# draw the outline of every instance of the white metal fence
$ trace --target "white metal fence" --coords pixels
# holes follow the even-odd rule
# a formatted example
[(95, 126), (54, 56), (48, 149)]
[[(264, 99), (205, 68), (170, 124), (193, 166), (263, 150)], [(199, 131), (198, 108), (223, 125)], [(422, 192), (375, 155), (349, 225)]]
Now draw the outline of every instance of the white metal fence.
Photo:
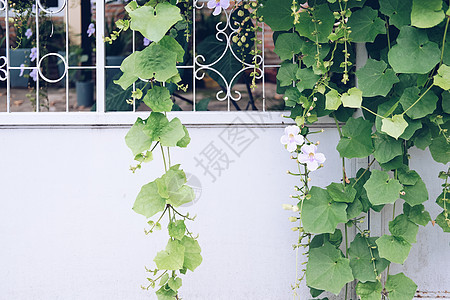
[[(12, 73), (25, 72), (29, 76), (34, 75), (36, 80), (28, 82), (28, 98), (34, 98), (33, 108), (25, 112), (35, 112), (26, 123), (41, 123), (44, 119), (51, 123), (64, 116), (70, 122), (72, 113), (80, 111), (71, 107), (73, 88), (74, 72), (91, 72), (95, 81), (95, 109), (84, 109), (84, 112), (97, 116), (82, 117), (89, 123), (96, 123), (99, 118), (107, 122), (112, 117), (101, 116), (108, 111), (107, 80), (109, 70), (116, 70), (121, 66), (108, 64), (104, 59), (107, 55), (103, 38), (108, 34), (108, 21), (105, 17), (105, 0), (92, 4), (92, 10), (95, 14), (95, 54), (91, 66), (70, 63), (72, 40), (74, 36), (71, 23), (80, 22), (72, 14), (74, 4), (69, 0), (59, 0), (59, 8), (48, 8), (41, 4), (41, 0), (36, 0), (32, 10), (33, 16), (29, 26), (35, 34), (34, 38), (35, 60), (25, 65), (12, 64), (11, 59), (13, 39), (18, 30), (11, 31), (12, 26), (10, 18), (14, 14), (7, 0), (1, 0), (0, 19), (4, 25), (5, 50), (0, 58), (0, 79), (4, 84), (4, 91), (0, 97), (4, 98), (0, 112), (1, 123), (18, 123), (22, 118), (17, 118), (15, 112), (20, 111), (15, 106), (19, 104), (12, 98), (15, 91)], [(235, 11), (231, 8), (222, 12), (221, 18), (215, 25), (215, 40), (223, 46), (222, 52), (212, 57), (208, 57), (208, 53), (198, 53), (198, 41), (206, 38), (198, 29), (205, 16), (209, 20), (211, 12), (206, 6), (204, 1), (193, 0), (190, 4), (192, 27), (192, 34), (185, 48), (187, 53), (191, 53), (188, 61), (183, 65), (178, 66), (190, 83), (190, 89), (183, 95), (178, 95), (184, 102), (183, 110), (192, 111), (205, 110), (205, 107), (200, 108), (197, 103), (207, 97), (212, 98), (208, 110), (232, 111), (237, 110), (251, 110), (266, 111), (272, 109), (266, 101), (268, 89), (274, 95), (276, 86), (272, 80), (268, 88), (266, 74), (268, 69), (276, 70), (278, 63), (266, 64), (265, 59), (266, 47), (264, 38), (266, 33), (262, 24), (262, 43), (260, 47), (261, 53), (249, 60), (245, 60), (237, 53), (232, 38), (238, 34), (238, 28), (231, 17)], [(40, 50), (43, 39), (48, 39), (48, 34), (43, 33), (40, 22), (42, 17), (49, 18), (52, 27), (50, 34), (53, 34), (54, 18), (59, 17), (64, 25), (64, 48), (44, 53)], [(49, 87), (58, 87), (55, 97), (64, 98), (64, 105), (50, 114), (46, 114), (50, 109), (43, 104), (49, 96), (42, 93)], [(241, 66), (231, 74), (224, 75), (218, 65), (227, 59), (235, 65)], [(140, 34), (133, 32), (130, 53), (138, 50), (142, 47)], [(258, 88), (253, 91), (249, 88), (248, 73), (256, 71)], [(214, 78), (217, 83), (211, 87), (203, 87), (206, 72)], [(41, 67), (50, 59), (57, 62), (50, 66), (60, 70), (45, 70)], [(147, 110), (142, 107), (138, 108), (135, 101), (128, 110), (132, 112)], [(282, 108), (282, 98), (277, 96), (279, 101), (272, 102)], [(237, 84), (240, 77), (246, 78), (245, 83)], [(254, 58), (259, 65), (256, 69), (251, 62)], [(37, 113), (45, 113), (46, 117), (39, 117)], [(49, 72), (57, 75), (50, 77)], [(133, 90), (137, 87), (134, 83)]]

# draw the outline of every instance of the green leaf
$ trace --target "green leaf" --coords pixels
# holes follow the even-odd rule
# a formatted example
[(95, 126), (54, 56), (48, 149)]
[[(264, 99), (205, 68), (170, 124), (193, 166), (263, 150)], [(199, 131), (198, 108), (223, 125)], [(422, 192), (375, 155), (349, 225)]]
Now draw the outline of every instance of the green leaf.
[(350, 258), (350, 266), (352, 270), (354, 278), (362, 282), (371, 281), (376, 281), (377, 276), (386, 269), (389, 264), (387, 260), (379, 257), (377, 248), (375, 242), (378, 239), (375, 237), (365, 237), (358, 233), (350, 245), (348, 251)]
[(419, 225), (426, 226), (431, 220), (430, 214), (426, 211), (425, 210), (424, 206), (420, 204), (419, 205), (411, 206), (407, 203), (405, 202), (403, 205), (403, 211), (404, 213), (410, 220)]
[(379, 281), (375, 281), (377, 282), (365, 282), (367, 283), (358, 282), (357, 286), (356, 287), (356, 294), (360, 296), (361, 300), (380, 300), (381, 298), (381, 293), (383, 288), (381, 282)]
[(174, 207), (178, 207), (186, 203), (192, 202), (195, 198), (195, 194), (192, 188), (186, 185), (183, 185), (178, 191), (172, 192), (171, 192), (168, 201), (167, 199), (167, 203), (173, 205)]
[(296, 79), (296, 74), (298, 69), (297, 65), (290, 62), (285, 62), (283, 63), (282, 63), (280, 68), (277, 74), (277, 78), (280, 82), (280, 86), (290, 86)]
[(167, 126), (169, 122), (167, 118), (164, 114), (157, 112), (152, 112), (149, 117), (146, 121), (145, 126), (143, 129), (144, 133), (153, 141), (159, 141), (163, 128)]
[(178, 118), (173, 118), (167, 125), (162, 128), (160, 138), (160, 142), (162, 146), (173, 147), (177, 146), (177, 144), (180, 140), (184, 138), (186, 133), (185, 134), (184, 128), (181, 122)]
[(403, 214), (397, 216), (394, 220), (389, 222), (389, 230), (393, 236), (402, 238), (411, 244), (416, 242), (416, 238), (418, 231), (418, 225), (417, 225), (413, 222), (409, 220), (407, 216)]
[(150, 79), (155, 78), (157, 81), (164, 82), (177, 75), (178, 71), (176, 67), (177, 53), (171, 51), (157, 43), (153, 43), (141, 51), (137, 51), (128, 56), (122, 63), (120, 69), (123, 73), (119, 80), (113, 82), (119, 85), (125, 90), (135, 81), (140, 78), (145, 79)]
[(337, 295), (345, 284), (353, 280), (352, 270), (349, 265), (349, 260), (343, 257), (342, 252), (329, 243), (328, 242), (319, 248), (310, 249), (309, 257), (306, 269), (306, 282), (309, 287), (329, 291)]
[(378, 11), (366, 6), (352, 13), (348, 21), (347, 25), (351, 28), (351, 32), (349, 36), (352, 42), (374, 42), (374, 41), (378, 34), (385, 34), (386, 32), (385, 22), (378, 17)]
[(358, 80), (358, 86), (362, 91), (363, 97), (373, 97), (379, 95), (385, 97), (389, 92), (392, 88), (393, 85), (399, 81), (395, 73), (391, 68), (387, 68), (387, 64), (383, 61), (379, 61), (369, 58), (364, 66), (360, 69), (356, 71), (356, 75)]
[(173, 103), (171, 99), (170, 91), (167, 88), (159, 86), (155, 86), (149, 90), (143, 99), (143, 102), (155, 112), (167, 112), (172, 110)]
[(296, 79), (300, 80), (296, 84), (297, 89), (301, 92), (306, 89), (313, 89), (318, 80), (319, 80), (320, 76), (315, 74), (313, 70), (308, 68), (304, 68), (302, 69), (298, 69), (296, 73)]
[(445, 211), (441, 212), (436, 218), (435, 222), (441, 227), (444, 232), (450, 232), (450, 222), (447, 222), (447, 221), (444, 214), (445, 214)]
[(185, 249), (184, 256), (184, 260), (183, 267), (188, 269), (192, 271), (194, 271), (201, 263), (202, 262), (201, 249), (197, 241), (190, 237), (184, 236), (181, 242)]
[(404, 162), (404, 156), (402, 155), (396, 157), (390, 161), (386, 163), (380, 164), (381, 168), (386, 171), (393, 170), (397, 169), (403, 166)]
[(171, 289), (166, 285), (162, 287), (155, 293), (158, 299), (159, 300), (173, 300), (174, 298), (177, 294), (177, 292)]
[(374, 152), (374, 158), (380, 163), (385, 163), (393, 159), (398, 156), (403, 154), (402, 141), (393, 139), (387, 135), (382, 133), (376, 132), (374, 140), (375, 151)]
[(409, 278), (402, 273), (394, 275), (389, 275), (386, 282), (385, 287), (388, 293), (389, 300), (409, 300), (413, 299), (417, 289), (417, 285)]
[(343, 239), (342, 236), (342, 231), (339, 229), (335, 229), (334, 233), (327, 233), (314, 235), (314, 236), (310, 244), (310, 249), (314, 248), (318, 248), (322, 246), (326, 243), (328, 242), (337, 248), (341, 245)]
[(290, 87), (286, 90), (284, 99), (285, 101), (285, 105), (288, 107), (294, 107), (298, 104), (302, 104), (301, 103), (300, 99), (302, 96), (298, 89), (294, 87)]
[(168, 285), (172, 290), (177, 291), (182, 285), (182, 279), (178, 277), (176, 278), (171, 277), (168, 282)]
[(406, 117), (402, 116), (404, 117), (408, 124), (408, 125), (404, 131), (401, 135), (400, 138), (407, 140), (410, 140), (417, 130), (421, 129), (422, 127), (422, 122), (419, 120), (413, 120), (408, 117), (405, 118)]
[(319, 234), (320, 233), (333, 233), (339, 223), (345, 223), (347, 220), (346, 207), (348, 206), (344, 203), (337, 203), (333, 201), (326, 190), (313, 186), (310, 191), (311, 199), (305, 199), (303, 205), (303, 225), (306, 232)]
[(150, 40), (156, 42), (160, 41), (174, 24), (182, 20), (179, 8), (166, 2), (164, 3), (160, 3), (154, 8), (151, 6), (142, 6), (133, 11), (129, 12), (131, 20), (131, 29), (138, 31), (145, 37)]
[(357, 217), (364, 211), (364, 207), (360, 199), (359, 198), (355, 198), (355, 200), (351, 203), (348, 204), (347, 211), (347, 219), (352, 219)]
[(430, 42), (425, 31), (413, 28), (413, 27), (406, 26), (401, 28), (399, 36), (397, 38), (397, 44), (390, 49), (388, 56), (389, 63), (396, 73), (412, 73), (425, 74), (432, 70), (440, 60), (440, 51), (438, 46), (435, 42)]
[(262, 15), (266, 24), (269, 25), (272, 31), (287, 31), (293, 27), (294, 18), (291, 9), (292, 1), (288, 0), (267, 0), (263, 7), (258, 10)]
[(420, 149), (423, 150), (424, 150), (431, 144), (432, 140), (431, 133), (428, 127), (425, 127), (420, 130), (418, 130), (416, 134), (412, 137), (412, 141), (413, 141), (415, 146)]
[(155, 214), (164, 210), (166, 203), (165, 199), (161, 197), (158, 193), (158, 188), (155, 182), (150, 182), (142, 187), (138, 195), (134, 204), (133, 209), (135, 212), (143, 215), (148, 218), (152, 217)]
[(431, 145), (429, 146), (430, 152), (432, 156), (435, 161), (441, 163), (446, 164), (450, 162), (450, 143), (448, 143), (443, 135), (440, 135), (436, 138), (432, 139)]
[(154, 260), (158, 269), (163, 270), (177, 270), (182, 268), (184, 259), (185, 247), (183, 244), (176, 240), (169, 240), (165, 250), (158, 252)]
[(125, 137), (125, 141), (128, 147), (131, 149), (134, 156), (140, 154), (145, 151), (149, 150), (152, 144), (153, 140), (145, 134), (143, 130), (145, 126), (145, 122), (140, 118), (138, 118), (134, 125), (131, 128)]
[(442, 108), (445, 113), (450, 114), (450, 93), (449, 91), (445, 91), (441, 94), (442, 100)]
[(404, 193), (406, 194), (399, 196), (403, 199), (409, 204), (413, 206), (420, 204), (428, 200), (428, 191), (425, 184), (422, 180), (423, 179), (419, 179), (414, 185), (404, 185)]
[(411, 244), (407, 242), (407, 241), (400, 237), (396, 237), (388, 235), (384, 235), (377, 240), (376, 239), (376, 244), (377, 244), (380, 257), (384, 258), (394, 263), (403, 264), (409, 254), (411, 248)]
[(180, 240), (182, 239), (186, 231), (186, 227), (184, 221), (185, 220), (177, 220), (177, 221), (169, 223), (168, 228), (169, 235), (173, 238)]
[(326, 100), (325, 109), (330, 110), (337, 110), (341, 104), (341, 100), (339, 94), (336, 89), (332, 89), (324, 96), (326, 96)]
[(411, 14), (412, 0), (379, 0), (380, 7), (380, 11), (385, 15), (389, 16), (389, 23), (395, 26), (399, 29), (405, 25), (410, 25), (411, 21)]
[(357, 192), (353, 187), (349, 185), (345, 186), (341, 183), (332, 183), (326, 187), (328, 193), (332, 200), (336, 202), (341, 202), (352, 203), (355, 199), (356, 194)]
[(169, 278), (169, 274), (167, 273), (163, 275), (160, 280), (159, 285), (159, 286), (163, 286), (168, 282)]
[[(306, 40), (303, 44), (301, 50), (302, 58), (301, 56), (302, 61), (308, 68), (316, 64), (317, 46), (312, 42), (308, 40)], [(322, 44), (320, 49), (319, 56), (319, 60), (322, 61), (328, 54), (330, 50), (330, 48), (329, 44)]]
[(404, 166), (403, 168), (399, 168), (398, 171), (398, 179), (401, 184), (406, 185), (415, 185), (421, 178), (419, 174), (415, 171), (413, 170), (409, 170), (408, 167)]
[(364, 185), (368, 198), (372, 205), (379, 205), (383, 204), (394, 203), (399, 197), (402, 189), (402, 185), (396, 180), (392, 178), (390, 179), (387, 172), (377, 170), (373, 170), (371, 175), (368, 181)]
[(189, 133), (186, 127), (183, 124), (183, 129), (185, 133), (185, 136), (177, 142), (177, 146), (180, 147), (184, 148), (188, 146), (191, 140)]
[(430, 28), (436, 26), (444, 20), (445, 14), (442, 8), (442, 0), (429, 0), (425, 1), (419, 0), (413, 0), (412, 10), (411, 15), (411, 24), (419, 28)]
[(402, 114), (398, 114), (400, 115), (393, 115), (392, 118), (386, 118), (382, 119), (382, 122), (381, 131), (387, 133), (388, 135), (397, 139), (403, 134), (408, 126), (408, 124), (405, 120)]
[(348, 90), (347, 93), (342, 94), (341, 100), (344, 107), (357, 108), (361, 108), (362, 98), (362, 91), (355, 87)]
[(280, 58), (282, 60), (292, 60), (294, 55), (300, 53), (302, 45), (304, 43), (296, 33), (284, 33), (279, 35), (276, 41), (274, 51)]
[(343, 137), (339, 142), (336, 149), (339, 151), (341, 157), (352, 158), (356, 157), (361, 158), (366, 157), (371, 154), (374, 150), (373, 144), (371, 136), (372, 130), (372, 123), (360, 117), (356, 119), (350, 117), (347, 123), (342, 127), (342, 131)]
[[(446, 192), (445, 199), (444, 196), (444, 191), (437, 197), (436, 202), (440, 207), (444, 208), (446, 207), (450, 207), (450, 193)], [(445, 202), (445, 207), (444, 206), (444, 200)]]
[(436, 109), (436, 105), (439, 99), (431, 90), (426, 93), (414, 106), (412, 106), (419, 98), (421, 96), (420, 91), (415, 85), (414, 87), (410, 87), (405, 89), (400, 99), (400, 102), (404, 110), (406, 110), (411, 107), (406, 113), (410, 118), (415, 119), (422, 118), (432, 113)]
[[(302, 11), (299, 15), (299, 22), (295, 25), (296, 31), (302, 36), (306, 37), (312, 41), (320, 43), (324, 43), (328, 42), (328, 37), (332, 31), (335, 20), (332, 12), (326, 3), (319, 5), (315, 5), (313, 10), (311, 14), (308, 10)], [(315, 22), (311, 21), (315, 19)], [(292, 1), (289, 2), (292, 4)]]
[(450, 67), (443, 64), (443, 65), (440, 66), (438, 70), (438, 74), (433, 77), (434, 79), (434, 85), (436, 85), (440, 87), (445, 90), (450, 90)]
[(160, 45), (165, 48), (169, 51), (177, 54), (177, 62), (178, 62), (182, 63), (184, 58), (185, 52), (182, 46), (171, 36), (164, 36), (159, 42)]

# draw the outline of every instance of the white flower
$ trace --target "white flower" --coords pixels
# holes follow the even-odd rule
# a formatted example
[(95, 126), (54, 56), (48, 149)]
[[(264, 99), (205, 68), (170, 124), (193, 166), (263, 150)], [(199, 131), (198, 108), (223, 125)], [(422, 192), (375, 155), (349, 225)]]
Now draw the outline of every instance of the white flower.
[(306, 164), (307, 168), (311, 171), (315, 171), (320, 165), (321, 164), (325, 162), (326, 158), (323, 153), (316, 153), (317, 149), (317, 146), (313, 144), (309, 145), (306, 144), (301, 147), (301, 153), (298, 154), (298, 161), (303, 164)]
[(151, 42), (152, 41), (144, 37), (143, 41), (143, 45), (146, 46), (150, 45)]
[(38, 48), (35, 47), (31, 48), (31, 52), (29, 56), (31, 60), (32, 63), (35, 59), (36, 61), (37, 55), (37, 49)]
[(26, 39), (30, 39), (33, 34), (32, 29), (28, 28), (25, 33), (25, 36), (28, 38)]
[(224, 10), (227, 9), (230, 5), (230, 1), (228, 0), (210, 0), (209, 2), (208, 0), (207, 7), (210, 9), (214, 9), (213, 14), (215, 16), (219, 15), (221, 11), (222, 7)]
[(21, 64), (20, 67), (20, 72), (19, 77), (22, 77), (24, 74), (25, 68), (24, 70), (25, 64)]
[(87, 33), (89, 38), (90, 37), (95, 33), (95, 25), (92, 23), (90, 23), (88, 27)]
[(286, 145), (286, 147), (289, 152), (293, 152), (297, 149), (297, 145), (300, 145), (304, 143), (304, 138), (303, 136), (298, 133), (300, 133), (300, 129), (297, 125), (292, 125), (285, 128), (285, 134), (281, 137), (280, 142), (284, 145)]
[(33, 69), (30, 73), (30, 75), (29, 73), (30, 77), (32, 77), (34, 81), (37, 81), (38, 75), (37, 69)]

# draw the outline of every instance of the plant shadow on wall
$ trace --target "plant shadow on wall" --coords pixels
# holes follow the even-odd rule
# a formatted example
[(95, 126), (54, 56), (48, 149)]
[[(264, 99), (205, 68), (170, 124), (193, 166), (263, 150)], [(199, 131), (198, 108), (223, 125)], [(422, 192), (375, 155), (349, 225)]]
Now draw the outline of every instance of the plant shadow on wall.
[[(304, 278), (312, 297), (321, 297), (325, 291), (347, 298), (349, 294), (349, 282), (356, 281), (356, 294), (363, 300), (381, 299), (402, 300), (413, 299), (418, 286), (403, 273), (391, 274), (390, 264), (404, 264), (415, 241), (420, 226), (426, 226), (431, 220), (436, 226), (432, 229), (450, 233), (449, 205), (450, 115), (450, 40), (447, 36), (450, 17), (449, 1), (343, 0), (314, 1), (266, 0), (260, 10), (265, 22), (274, 30), (275, 51), (283, 61), (277, 76), (280, 88), (290, 115), (297, 125), (287, 127), (281, 141), (297, 163), (296, 170), (288, 173), (300, 179), (295, 194), (290, 197), (296, 202), (282, 206), (296, 213), (290, 220), (299, 224), (292, 230), (300, 232), (296, 250), (303, 249), (308, 261), (292, 288), (295, 294)], [(318, 146), (311, 142), (308, 125), (327, 115), (335, 120), (340, 139), (336, 149), (342, 158), (342, 177), (340, 181), (331, 183), (325, 188), (310, 185), (310, 173), (322, 166), (326, 158), (316, 152)], [(428, 190), (419, 174), (409, 168), (410, 150), (413, 146), (423, 150), (428, 148), (434, 160), (447, 166), (436, 176), (445, 181), (443, 191), (436, 201), (443, 210), (433, 221), (423, 204), (428, 200)], [(379, 213), (385, 207), (393, 212), (388, 227), (390, 233), (377, 237), (364, 227), (364, 213)], [(344, 158), (368, 158), (367, 168), (360, 169), (354, 178), (348, 178)], [(362, 68), (355, 70), (355, 43), (364, 43), (370, 58)], [(348, 228), (354, 226), (358, 233), (353, 240), (349, 239)], [(352, 117), (357, 109), (363, 110), (363, 117)], [(403, 211), (398, 215), (396, 209), (403, 201)], [(376, 161), (380, 169), (371, 168)], [(336, 228), (340, 224), (344, 227), (344, 232)], [(355, 88), (354, 76), (359, 84)]]

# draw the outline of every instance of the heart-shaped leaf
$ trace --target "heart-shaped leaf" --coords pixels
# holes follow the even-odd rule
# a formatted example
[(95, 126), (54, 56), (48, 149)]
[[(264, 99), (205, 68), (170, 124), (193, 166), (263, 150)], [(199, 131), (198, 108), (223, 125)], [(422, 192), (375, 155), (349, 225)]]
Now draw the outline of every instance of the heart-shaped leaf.
[(401, 115), (395, 115), (391, 118), (386, 118), (382, 119), (382, 122), (381, 131), (396, 139), (398, 139), (404, 132), (408, 125), (403, 116), (403, 115), (399, 114)]
[(138, 31), (146, 38), (154, 42), (160, 41), (171, 27), (176, 23), (182, 19), (179, 8), (166, 2), (157, 4), (155, 8), (149, 5), (147, 6), (142, 6), (128, 13), (131, 18), (131, 29)]

